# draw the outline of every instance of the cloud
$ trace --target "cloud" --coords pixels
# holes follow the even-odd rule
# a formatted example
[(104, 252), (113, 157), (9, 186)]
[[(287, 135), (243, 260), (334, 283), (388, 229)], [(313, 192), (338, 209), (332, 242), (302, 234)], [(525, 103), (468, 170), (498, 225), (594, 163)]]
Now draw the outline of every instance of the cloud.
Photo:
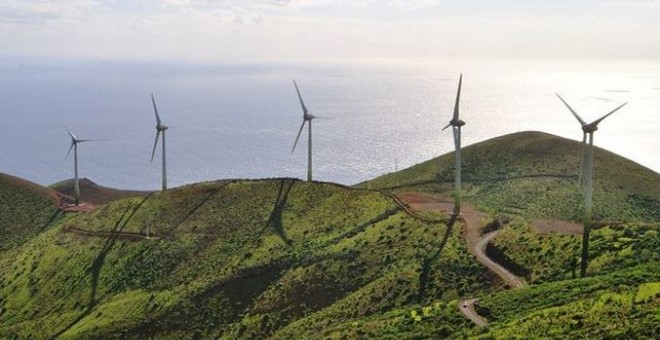
[(606, 2), (605, 5), (607, 7), (631, 8), (650, 9), (660, 9), (660, 1), (656, 0), (629, 0), (625, 1), (616, 1)]
[(95, 3), (90, 0), (73, 0), (64, 2), (53, 0), (3, 0), (0, 4), (0, 22), (19, 24), (37, 24), (61, 18), (76, 16), (88, 11), (95, 7)]
[(390, 0), (389, 5), (399, 9), (412, 10), (417, 10), (425, 8), (437, 6), (440, 2), (437, 0)]
[[(535, 1), (529, 5), (531, 9), (512, 11), (506, 6), (469, 5), (448, 0), (207, 0), (68, 0), (0, 0), (0, 55), (72, 56), (110, 59), (127, 58), (229, 61), (242, 60), (362, 58), (455, 57), (525, 56), (542, 57), (610, 56), (620, 58), (630, 55), (660, 56), (660, 41), (653, 39), (660, 31), (653, 11), (619, 10), (603, 5), (650, 6), (658, 1), (640, 1), (593, 0), (587, 5), (582, 3), (569, 8)], [(592, 20), (585, 20), (585, 14), (595, 13)], [(521, 7), (509, 0), (508, 5)]]

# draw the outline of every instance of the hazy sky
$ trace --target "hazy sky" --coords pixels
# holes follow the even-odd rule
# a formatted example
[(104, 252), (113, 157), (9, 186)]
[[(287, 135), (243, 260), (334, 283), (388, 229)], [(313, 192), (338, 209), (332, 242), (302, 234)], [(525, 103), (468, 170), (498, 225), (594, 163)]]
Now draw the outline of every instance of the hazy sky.
[(165, 59), (199, 61), (385, 58), (464, 58), (507, 58), (514, 57), (584, 59), (660, 59), (660, 0), (487, 0), (136, 0), (1, 0), (0, 5), (0, 56), (80, 57), (99, 59)]

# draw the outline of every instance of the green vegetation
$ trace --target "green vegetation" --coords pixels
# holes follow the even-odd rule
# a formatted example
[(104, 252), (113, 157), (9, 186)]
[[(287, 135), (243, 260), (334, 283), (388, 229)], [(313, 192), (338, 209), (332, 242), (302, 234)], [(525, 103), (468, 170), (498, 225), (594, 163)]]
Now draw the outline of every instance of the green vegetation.
[[(525, 268), (526, 278), (529, 283), (539, 283), (574, 278), (579, 270), (580, 248), (581, 235), (570, 235), (554, 233), (536, 233), (527, 223), (513, 223), (501, 231), (493, 241), (493, 246), (506, 255), (509, 260)], [(592, 231), (590, 250), (591, 259), (588, 270), (589, 275), (607, 273), (645, 263), (660, 261), (660, 255), (657, 251), (660, 247), (660, 237), (658, 237), (658, 223), (654, 226), (631, 224), (622, 224), (599, 228)]]
[(660, 262), (656, 261), (619, 270), (612, 273), (580, 279), (552, 282), (514, 291), (509, 291), (483, 298), (480, 302), (481, 312), (495, 322), (487, 328), (471, 333), (481, 338), (516, 338), (522, 335), (527, 338), (549, 338), (564, 337), (568, 334), (574, 338), (658, 338), (660, 334), (660, 293), (658, 289), (660, 278)]
[[(457, 321), (469, 326), (448, 303), (469, 294), (496, 289), (485, 269), (476, 263), (466, 249), (458, 227), (448, 228), (444, 223), (428, 223), (408, 215), (389, 197), (380, 193), (327, 184), (309, 183), (288, 179), (255, 181), (229, 181), (197, 184), (147, 196), (125, 198), (100, 207), (91, 213), (68, 213), (57, 225), (10, 252), (0, 260), (0, 337), (51, 337), (100, 338), (135, 335), (178, 338), (195, 334), (204, 337), (288, 337), (293, 334), (314, 336), (319, 328), (328, 329), (328, 335), (357, 331), (354, 322), (372, 325), (388, 325), (389, 333), (401, 329), (416, 335), (428, 331), (449, 332)], [(420, 310), (426, 319), (416, 321), (408, 316), (413, 309)], [(150, 227), (153, 239), (144, 239)]]
[[(568, 338), (660, 338), (660, 308), (660, 178), (658, 174), (603, 150), (596, 150), (595, 215), (599, 225), (592, 233), (589, 278), (574, 278), (579, 263), (580, 236), (537, 232), (536, 219), (580, 220), (582, 195), (576, 187), (579, 143), (534, 131), (505, 136), (464, 148), (465, 199), (499, 221), (490, 227), (504, 226), (487, 250), (527, 277), (530, 286), (511, 291), (468, 252), (460, 222), (453, 224), (439, 211), (410, 213), (388, 194), (370, 188), (399, 192), (420, 192), (450, 198), (453, 179), (453, 155), (447, 155), (351, 188), (329, 183), (309, 183), (291, 179), (219, 181), (189, 185), (159, 193), (121, 192), (84, 182), (83, 188), (100, 206), (91, 212), (60, 212), (54, 191), (8, 176), (0, 175), (1, 240), (0, 247), (0, 338), (245, 338), (330, 338)], [(490, 322), (486, 328), (476, 328), (459, 310), (460, 299), (481, 298), (476, 310)], [(71, 183), (61, 182), (53, 187), (64, 192)]]
[(11, 176), (0, 173), (0, 253), (24, 242), (39, 232), (48, 228), (59, 215), (58, 202), (54, 193), (45, 188), (33, 183)]
[[(133, 196), (144, 196), (149, 193), (141, 191), (119, 190), (101, 186), (86, 178), (81, 178), (79, 181), (81, 200), (85, 202), (98, 205), (105, 204), (123, 198)], [(74, 179), (69, 179), (50, 185), (51, 189), (69, 197), (74, 197)]]
[[(480, 210), (496, 214), (509, 214), (530, 218), (554, 218), (577, 221), (581, 221), (583, 212), (582, 204), (583, 194), (577, 186), (577, 176), (579, 169), (580, 143), (540, 132), (522, 132), (500, 137), (465, 147), (462, 153), (464, 199), (476, 205)], [(594, 220), (637, 222), (642, 221), (660, 221), (660, 175), (635, 163), (602, 149), (594, 148)], [(404, 192), (408, 191), (441, 194), (449, 198), (453, 189), (453, 152), (395, 173), (385, 175), (357, 186), (374, 188)]]

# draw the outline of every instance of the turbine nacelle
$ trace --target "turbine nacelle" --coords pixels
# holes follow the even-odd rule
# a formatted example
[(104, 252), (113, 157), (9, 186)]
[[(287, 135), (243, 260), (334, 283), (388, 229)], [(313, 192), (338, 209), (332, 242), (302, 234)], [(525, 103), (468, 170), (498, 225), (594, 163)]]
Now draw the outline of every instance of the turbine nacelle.
[(598, 124), (606, 118), (612, 114), (620, 109), (627, 104), (627, 102), (622, 104), (613, 110), (606, 114), (600, 118), (592, 122), (587, 124), (577, 113), (559, 94), (555, 93), (556, 95), (564, 104), (579, 122), (584, 133), (587, 134), (591, 134), (598, 130)]
[(592, 133), (598, 130), (597, 124), (588, 124), (586, 125), (582, 125), (582, 131), (585, 133)]
[(449, 127), (451, 126), (454, 127), (461, 127), (465, 125), (467, 123), (462, 120), (458, 119), (457, 120), (453, 119), (449, 122), (449, 124), (443, 128), (443, 131)]

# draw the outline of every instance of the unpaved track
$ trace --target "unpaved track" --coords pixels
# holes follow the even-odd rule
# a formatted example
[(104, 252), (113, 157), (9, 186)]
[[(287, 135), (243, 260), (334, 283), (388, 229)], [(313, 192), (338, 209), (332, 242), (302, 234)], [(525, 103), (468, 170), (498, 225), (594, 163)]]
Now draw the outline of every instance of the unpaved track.
[(120, 240), (129, 241), (133, 241), (133, 242), (152, 239), (159, 239), (159, 237), (155, 236), (148, 237), (142, 234), (129, 232), (103, 231), (92, 231), (80, 228), (73, 226), (68, 226), (63, 229), (63, 232), (68, 233), (76, 234), (82, 236), (92, 237), (107, 238), (115, 238)]
[[(492, 260), (485, 254), (485, 250), (488, 243), (496, 236), (499, 231), (494, 231), (482, 236), (480, 231), (485, 225), (484, 215), (469, 204), (463, 204), (461, 208), (462, 212), (460, 218), (464, 223), (463, 233), (470, 252), (476, 256), (477, 260), (498, 276), (508, 285), (514, 289), (520, 288), (525, 286), (525, 280), (516, 276), (503, 267)], [(400, 200), (409, 205), (411, 209), (419, 211), (428, 210), (438, 211), (444, 213), (451, 214), (453, 210), (453, 202), (443, 201), (435, 197), (411, 193), (406, 193), (399, 195)], [(461, 312), (478, 326), (485, 326), (488, 322), (474, 311), (474, 304), (479, 300), (475, 298), (459, 301), (458, 307)]]
[(484, 235), (480, 241), (479, 241), (475, 250), (478, 261), (487, 267), (501, 278), (511, 287), (515, 289), (521, 288), (526, 285), (524, 279), (514, 275), (505, 268), (493, 261), (485, 254), (486, 245), (500, 232), (497, 230)]
[(478, 301), (478, 299), (470, 299), (468, 300), (459, 301), (458, 307), (465, 316), (469, 319), (475, 324), (480, 327), (487, 325), (487, 321), (482, 317), (475, 312), (474, 307), (474, 303)]

